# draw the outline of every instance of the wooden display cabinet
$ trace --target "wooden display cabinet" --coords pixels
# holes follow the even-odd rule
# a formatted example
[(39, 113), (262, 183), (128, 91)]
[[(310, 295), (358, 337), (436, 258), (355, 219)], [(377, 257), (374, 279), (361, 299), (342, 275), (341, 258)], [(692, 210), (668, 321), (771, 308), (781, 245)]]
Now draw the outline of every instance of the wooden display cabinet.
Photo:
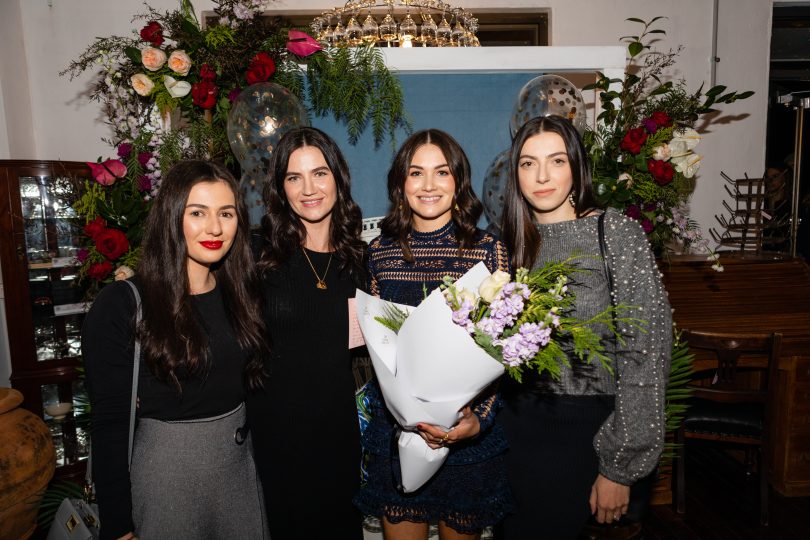
[[(75, 285), (81, 224), (71, 206), (74, 201), (76, 183), (90, 177), (87, 164), (75, 162), (0, 160), (0, 264), (2, 268), (11, 366), (11, 385), (24, 395), (23, 407), (42, 417), (52, 432), (57, 455), (57, 477), (79, 477), (83, 475), (89, 442), (87, 398), (80, 370), (81, 360), (80, 342), (82, 322), (88, 307), (83, 301), (84, 290)], [(63, 416), (47, 406), (59, 403), (71, 403), (72, 409)]]

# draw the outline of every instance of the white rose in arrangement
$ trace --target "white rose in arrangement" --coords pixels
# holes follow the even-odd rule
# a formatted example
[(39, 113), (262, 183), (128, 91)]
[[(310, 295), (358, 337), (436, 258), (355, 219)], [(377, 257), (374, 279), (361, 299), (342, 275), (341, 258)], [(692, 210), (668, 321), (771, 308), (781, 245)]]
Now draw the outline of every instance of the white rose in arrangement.
[(141, 51), (141, 59), (142, 63), (147, 70), (156, 71), (160, 69), (166, 62), (167, 58), (165, 52), (160, 49), (152, 47), (147, 47)]
[(618, 178), (619, 183), (620, 182), (626, 182), (628, 188), (633, 186), (633, 179), (631, 175), (627, 173), (622, 173)]
[(164, 74), (164, 84), (168, 92), (172, 97), (177, 98), (183, 97), (189, 93), (191, 89), (191, 84), (185, 81), (178, 81), (172, 77)]
[(669, 144), (663, 144), (653, 148), (653, 158), (657, 160), (665, 161), (671, 158), (671, 150)]
[(142, 96), (149, 96), (154, 87), (154, 83), (145, 73), (137, 73), (130, 77), (131, 84), (135, 92)]
[(170, 55), (168, 59), (168, 67), (174, 72), (182, 76), (186, 76), (189, 72), (192, 64), (191, 60), (187, 53), (183, 50), (175, 50)]
[(482, 282), (479, 288), (479, 295), (485, 302), (490, 303), (494, 300), (495, 297), (506, 284), (510, 282), (511, 278), (510, 274), (501, 270), (497, 270)]
[(124, 265), (120, 265), (115, 271), (114, 275), (114, 279), (117, 281), (128, 279), (136, 274), (129, 266)]

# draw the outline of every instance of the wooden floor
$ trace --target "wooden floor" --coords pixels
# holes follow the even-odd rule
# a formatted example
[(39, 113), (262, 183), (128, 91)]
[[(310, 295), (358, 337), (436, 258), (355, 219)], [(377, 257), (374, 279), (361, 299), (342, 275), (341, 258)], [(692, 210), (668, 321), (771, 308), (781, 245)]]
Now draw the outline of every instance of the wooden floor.
[(756, 476), (746, 477), (743, 465), (723, 452), (706, 446), (699, 441), (687, 441), (686, 485), (687, 489), (686, 514), (677, 514), (671, 506), (654, 506), (643, 524), (643, 539), (648, 540), (683, 540), (687, 539), (722, 540), (751, 539), (805, 540), (810, 538), (810, 497), (785, 497), (771, 491), (770, 506), (770, 526), (759, 527), (758, 508), (758, 485)]

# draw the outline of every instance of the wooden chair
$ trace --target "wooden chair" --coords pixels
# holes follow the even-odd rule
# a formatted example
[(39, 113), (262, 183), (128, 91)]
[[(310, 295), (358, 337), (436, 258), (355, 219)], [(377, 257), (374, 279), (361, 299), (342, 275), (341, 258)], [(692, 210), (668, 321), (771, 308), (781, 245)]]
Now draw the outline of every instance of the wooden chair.
[[(748, 450), (757, 450), (760, 488), (760, 524), (768, 525), (768, 496), (769, 486), (767, 478), (769, 464), (770, 416), (773, 406), (782, 335), (778, 333), (768, 334), (737, 334), (705, 332), (684, 330), (682, 336), (696, 356), (694, 382), (703, 374), (709, 377), (705, 386), (694, 384), (688, 386), (693, 393), (682, 424), (676, 435), (678, 453), (676, 461), (677, 469), (675, 480), (676, 510), (680, 513), (685, 512), (685, 489), (684, 458), (686, 437), (746, 446)], [(706, 360), (708, 352), (711, 358)]]

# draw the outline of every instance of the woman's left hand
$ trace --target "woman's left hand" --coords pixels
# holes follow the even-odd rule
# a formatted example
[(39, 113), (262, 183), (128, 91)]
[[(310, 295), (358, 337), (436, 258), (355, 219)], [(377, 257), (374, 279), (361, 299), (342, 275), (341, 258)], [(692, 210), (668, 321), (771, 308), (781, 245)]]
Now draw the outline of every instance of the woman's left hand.
[(426, 442), (430, 448), (437, 449), (443, 446), (452, 444), (460, 440), (468, 439), (477, 435), (480, 430), (480, 425), (478, 417), (473, 413), (470, 407), (465, 407), (462, 411), (462, 417), (449, 431), (445, 431), (442, 427), (424, 423), (417, 424), (417, 429), (419, 434)]
[(622, 515), (627, 512), (629, 503), (630, 487), (613, 481), (599, 474), (593, 484), (589, 501), (591, 511), (598, 523), (611, 523), (620, 519)]

